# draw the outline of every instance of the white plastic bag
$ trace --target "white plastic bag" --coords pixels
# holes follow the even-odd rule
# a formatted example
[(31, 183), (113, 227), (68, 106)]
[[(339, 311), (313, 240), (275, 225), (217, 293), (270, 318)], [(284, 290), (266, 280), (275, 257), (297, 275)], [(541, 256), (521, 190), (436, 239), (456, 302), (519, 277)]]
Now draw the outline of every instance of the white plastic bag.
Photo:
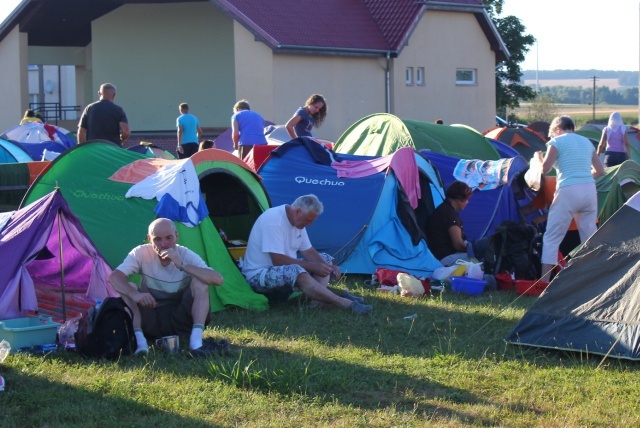
[(482, 263), (472, 262), (468, 261), (458, 260), (455, 264), (466, 266), (466, 273), (464, 276), (475, 279), (484, 279), (484, 274), (482, 266)]
[(432, 275), (432, 279), (440, 281), (444, 280), (450, 277), (451, 275), (459, 266), (454, 264), (454, 265), (439, 268), (435, 269)]
[(530, 188), (535, 191), (539, 191), (541, 186), (542, 168), (542, 164), (540, 160), (536, 154), (534, 154), (529, 163), (529, 168), (525, 174), (525, 181)]
[(6, 340), (2, 340), (0, 343), (0, 365), (5, 360), (11, 349), (10, 345)]
[(399, 273), (397, 276), (398, 285), (400, 289), (401, 296), (419, 297), (424, 295), (425, 291), (421, 281), (417, 278), (412, 275), (404, 273)]

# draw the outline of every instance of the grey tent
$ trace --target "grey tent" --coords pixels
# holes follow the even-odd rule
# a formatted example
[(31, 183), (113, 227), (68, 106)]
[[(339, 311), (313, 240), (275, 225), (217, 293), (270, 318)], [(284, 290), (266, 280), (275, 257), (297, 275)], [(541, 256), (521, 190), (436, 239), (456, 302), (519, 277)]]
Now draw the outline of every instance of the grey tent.
[(505, 339), (507, 343), (590, 353), (640, 361), (640, 225), (640, 192), (632, 197), (607, 221), (597, 231), (576, 254), (566, 269), (562, 270)]

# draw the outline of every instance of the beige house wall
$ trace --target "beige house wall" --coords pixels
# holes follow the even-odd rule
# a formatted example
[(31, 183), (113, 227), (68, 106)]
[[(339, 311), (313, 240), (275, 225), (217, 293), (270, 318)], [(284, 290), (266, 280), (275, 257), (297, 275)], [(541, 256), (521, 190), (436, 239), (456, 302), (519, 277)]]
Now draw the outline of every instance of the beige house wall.
[(27, 34), (19, 32), (17, 25), (5, 38), (0, 44), (0, 78), (0, 117), (0, 134), (18, 124), (28, 106), (28, 78), (27, 74), (28, 62), (28, 47)]
[(92, 25), (92, 87), (89, 93), (95, 98), (101, 83), (110, 82), (116, 85), (118, 90), (115, 102), (124, 108), (132, 131), (175, 130), (179, 102), (187, 102), (190, 106), (190, 112), (198, 117), (202, 127), (228, 127), (232, 106), (235, 101), (235, 88), (233, 40), (233, 23), (209, 2), (193, 3), (144, 5), (140, 4), (125, 5), (94, 21)]
[[(401, 118), (432, 122), (439, 118), (443, 119), (446, 124), (458, 123), (468, 125), (482, 132), (495, 124), (495, 54), (490, 48), (488, 40), (472, 14), (456, 12), (426, 11), (411, 37), (408, 44), (393, 63), (393, 98), (392, 113)], [(456, 71), (460, 68), (476, 69), (477, 85), (456, 85)], [(417, 67), (425, 67), (425, 85), (407, 86), (405, 72), (407, 67), (414, 67), (414, 81)]]
[[(273, 52), (267, 45), (255, 39), (254, 35), (247, 30), (238, 22), (234, 21), (233, 28), (234, 32), (235, 86), (236, 100), (246, 99), (250, 104), (251, 109), (260, 113), (265, 120), (274, 122), (274, 87)], [(232, 105), (228, 105), (228, 111), (231, 116)]]
[(335, 141), (353, 123), (364, 116), (385, 110), (385, 60), (381, 58), (360, 58), (337, 56), (313, 56), (276, 54), (274, 58), (274, 121), (278, 124), (285, 124), (300, 106), (302, 106), (311, 94), (316, 93), (324, 95), (328, 106), (327, 118), (322, 126), (313, 130), (314, 135), (324, 139)]

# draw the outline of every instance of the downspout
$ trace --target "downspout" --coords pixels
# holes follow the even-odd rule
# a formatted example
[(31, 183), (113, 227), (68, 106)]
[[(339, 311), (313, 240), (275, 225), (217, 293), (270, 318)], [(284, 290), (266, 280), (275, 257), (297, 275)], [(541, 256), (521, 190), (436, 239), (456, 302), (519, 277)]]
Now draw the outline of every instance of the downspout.
[(386, 56), (386, 60), (385, 81), (385, 86), (386, 108), (386, 113), (390, 113), (391, 108), (390, 107), (390, 62), (391, 52), (387, 50)]

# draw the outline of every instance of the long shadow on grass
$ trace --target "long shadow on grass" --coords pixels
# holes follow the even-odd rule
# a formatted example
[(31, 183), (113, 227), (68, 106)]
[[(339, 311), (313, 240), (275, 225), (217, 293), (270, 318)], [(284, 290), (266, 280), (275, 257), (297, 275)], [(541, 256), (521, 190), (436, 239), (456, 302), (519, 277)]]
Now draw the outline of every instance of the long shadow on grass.
[(213, 324), (223, 328), (245, 328), (262, 334), (273, 335), (276, 340), (283, 338), (311, 338), (330, 347), (354, 346), (371, 350), (384, 355), (399, 355), (407, 357), (430, 357), (437, 354), (444, 355), (455, 354), (474, 359), (484, 358), (487, 354), (503, 354), (505, 346), (503, 339), (515, 325), (524, 309), (532, 303), (533, 299), (520, 299), (523, 308), (511, 303), (516, 294), (505, 296), (511, 293), (497, 293), (500, 298), (515, 309), (508, 312), (502, 311), (502, 302), (495, 303), (496, 296), (490, 292), (480, 297), (446, 294), (440, 297), (406, 298), (395, 296), (366, 295), (366, 301), (374, 306), (372, 315), (359, 317), (349, 312), (330, 308), (310, 308), (300, 301), (288, 302), (276, 305), (265, 312), (255, 313), (232, 309), (215, 315)]
[[(218, 426), (195, 419), (174, 414), (151, 407), (133, 399), (119, 398), (87, 390), (80, 387), (48, 380), (45, 372), (38, 376), (27, 375), (4, 364), (0, 372), (6, 381), (5, 391), (0, 393), (0, 407), (1, 411), (0, 426), (15, 427), (30, 426), (121, 426), (206, 427), (214, 427)], [(47, 358), (74, 360), (72, 357), (50, 354)], [(117, 382), (116, 375), (109, 379), (101, 378), (105, 382)], [(93, 378), (92, 382), (100, 381)]]

